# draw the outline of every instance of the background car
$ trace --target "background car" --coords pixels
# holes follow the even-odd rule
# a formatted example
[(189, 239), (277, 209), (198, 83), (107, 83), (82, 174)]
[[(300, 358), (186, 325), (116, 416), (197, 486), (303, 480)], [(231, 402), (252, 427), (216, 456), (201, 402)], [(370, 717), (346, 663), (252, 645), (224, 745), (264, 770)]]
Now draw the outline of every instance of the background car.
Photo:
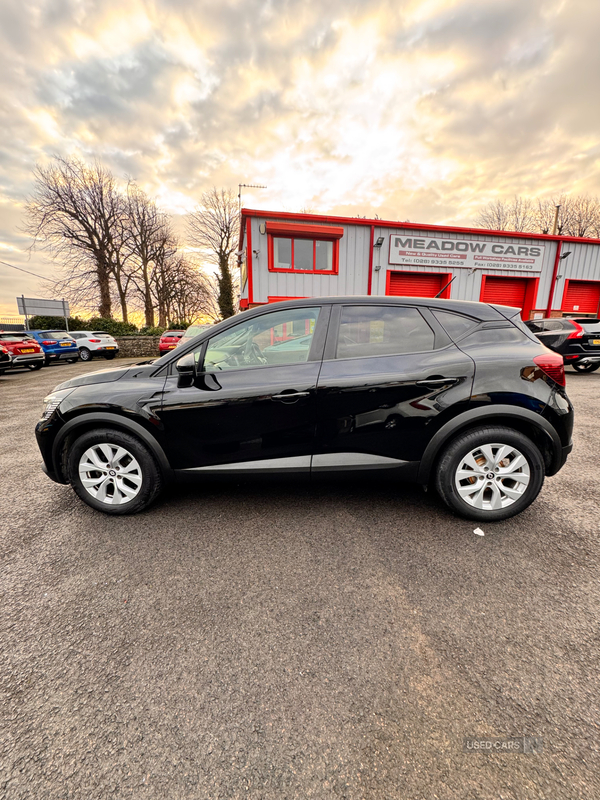
[(48, 365), (56, 361), (65, 360), (71, 363), (79, 360), (79, 353), (76, 342), (67, 331), (61, 330), (33, 330), (28, 332), (32, 338), (36, 340), (41, 347), (45, 357), (45, 364)]
[(546, 346), (562, 355), (566, 366), (570, 365), (578, 372), (592, 372), (600, 368), (600, 320), (596, 318), (589, 318), (575, 317), (573, 318), (548, 318), (526, 321), (526, 325), (537, 337)]
[(167, 330), (161, 335), (159, 342), (159, 351), (161, 356), (167, 352), (175, 348), (185, 333), (183, 330)]
[(69, 334), (76, 342), (79, 352), (79, 356), (82, 361), (90, 361), (95, 356), (101, 356), (108, 360), (115, 358), (119, 351), (119, 346), (116, 340), (109, 334), (105, 332), (91, 331), (76, 331)]
[(0, 344), (7, 354), (9, 359), (0, 359), (0, 374), (12, 368), (26, 367), (33, 370), (41, 369), (44, 364), (44, 355), (42, 349), (35, 339), (30, 336), (28, 332), (0, 332)]
[(178, 340), (177, 347), (187, 344), (193, 338), (204, 331), (212, 328), (213, 326), (209, 324), (195, 324), (188, 327), (183, 334), (183, 336)]

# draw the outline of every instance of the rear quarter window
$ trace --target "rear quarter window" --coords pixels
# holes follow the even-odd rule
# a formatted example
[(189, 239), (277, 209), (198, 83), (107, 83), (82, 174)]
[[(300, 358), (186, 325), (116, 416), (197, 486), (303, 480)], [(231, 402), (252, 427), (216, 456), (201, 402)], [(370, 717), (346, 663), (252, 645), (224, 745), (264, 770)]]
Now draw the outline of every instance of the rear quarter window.
[(441, 311), (432, 309), (432, 312), (444, 328), (450, 337), (454, 340), (460, 338), (477, 326), (478, 321), (457, 313)]

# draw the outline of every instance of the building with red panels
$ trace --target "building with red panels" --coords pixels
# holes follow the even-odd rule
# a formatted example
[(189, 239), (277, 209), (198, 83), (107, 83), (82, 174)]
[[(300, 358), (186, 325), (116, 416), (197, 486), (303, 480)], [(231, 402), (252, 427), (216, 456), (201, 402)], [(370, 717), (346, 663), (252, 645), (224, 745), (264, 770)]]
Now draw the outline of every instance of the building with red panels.
[(520, 307), (524, 319), (543, 316), (584, 315), (597, 316), (600, 310), (600, 240), (376, 220), (242, 209), (240, 242), (241, 282), (240, 307), (244, 309), (279, 300), (314, 296), (387, 295), (432, 297), (440, 293), (442, 297), (496, 303)]

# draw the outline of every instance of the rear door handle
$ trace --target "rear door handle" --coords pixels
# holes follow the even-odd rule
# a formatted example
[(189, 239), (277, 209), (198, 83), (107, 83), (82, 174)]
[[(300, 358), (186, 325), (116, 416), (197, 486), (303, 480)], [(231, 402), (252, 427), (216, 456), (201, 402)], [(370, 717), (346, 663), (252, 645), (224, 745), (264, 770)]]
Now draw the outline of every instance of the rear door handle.
[(431, 378), (417, 381), (416, 384), (420, 386), (436, 386), (457, 383), (459, 378)]
[(272, 399), (277, 401), (291, 403), (297, 400), (302, 397), (306, 397), (310, 395), (310, 391), (296, 391), (292, 390), (278, 395), (273, 395)]

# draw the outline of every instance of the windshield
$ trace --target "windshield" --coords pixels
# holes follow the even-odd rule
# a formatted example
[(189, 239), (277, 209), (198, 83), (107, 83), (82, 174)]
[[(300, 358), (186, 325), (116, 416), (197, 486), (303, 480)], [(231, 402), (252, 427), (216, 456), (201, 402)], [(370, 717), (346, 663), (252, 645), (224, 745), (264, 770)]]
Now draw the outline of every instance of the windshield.
[(592, 333), (600, 332), (600, 322), (596, 320), (586, 322), (580, 322), (581, 327), (587, 332)]
[(190, 339), (194, 337), (203, 331), (211, 328), (211, 325), (193, 325), (188, 328), (185, 332), (182, 338), (185, 339)]
[(16, 333), (0, 333), (0, 341), (22, 341), (30, 338), (28, 334), (15, 332)]

